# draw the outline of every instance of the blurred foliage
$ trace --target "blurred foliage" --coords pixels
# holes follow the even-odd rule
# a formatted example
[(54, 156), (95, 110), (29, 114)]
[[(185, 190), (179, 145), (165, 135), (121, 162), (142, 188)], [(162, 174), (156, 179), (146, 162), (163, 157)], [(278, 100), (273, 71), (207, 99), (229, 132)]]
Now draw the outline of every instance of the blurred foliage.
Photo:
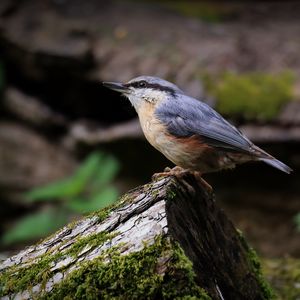
[(276, 299), (283, 300), (300, 299), (300, 260), (286, 257), (287, 258), (273, 259), (266, 259), (262, 260), (263, 272), (270, 283), (272, 287), (276, 293)]
[(56, 230), (62, 226), (66, 223), (66, 217), (64, 213), (54, 209), (48, 209), (48, 210), (37, 212), (24, 217), (17, 222), (10, 231), (5, 234), (2, 241), (5, 245), (13, 244), (13, 243), (22, 241), (31, 240), (42, 237), (47, 234), (51, 233)]
[(279, 74), (251, 73), (243, 74), (225, 73), (216, 77), (206, 74), (202, 76), (203, 81), (208, 93), (212, 95), (216, 98), (217, 102), (216, 108), (221, 113), (236, 118), (243, 118), (247, 120), (255, 120), (270, 121), (276, 117), (285, 103), (293, 99), (293, 85), (295, 81), (294, 73), (287, 71)]
[(236, 12), (235, 6), (231, 5), (227, 5), (226, 3), (215, 2), (197, 1), (198, 2), (192, 1), (163, 1), (164, 5), (171, 9), (172, 9), (181, 14), (188, 17), (198, 18), (204, 21), (209, 22), (219, 22), (223, 21), (227, 19), (231, 19), (235, 16)]
[[(207, 22), (213, 22), (213, 23), (235, 18), (237, 15), (239, 10), (239, 6), (234, 3), (215, 2), (207, 1), (186, 1), (178, 0), (174, 1), (166, 0), (143, 0), (144, 2), (157, 3), (187, 17), (197, 18)], [(130, 0), (136, 2), (138, 0)]]
[(294, 221), (296, 225), (298, 231), (300, 231), (300, 212), (297, 214), (296, 215), (294, 218)]
[(85, 213), (101, 209), (111, 204), (117, 200), (118, 196), (118, 191), (111, 183), (115, 178), (119, 170), (119, 163), (113, 156), (98, 152), (94, 152), (88, 156), (74, 174), (68, 178), (62, 180), (45, 186), (36, 188), (26, 194), (26, 199), (30, 202), (46, 202), (49, 207), (37, 212), (24, 217), (15, 224), (2, 238), (2, 243), (7, 244), (39, 238), (56, 230), (65, 224), (73, 215)]

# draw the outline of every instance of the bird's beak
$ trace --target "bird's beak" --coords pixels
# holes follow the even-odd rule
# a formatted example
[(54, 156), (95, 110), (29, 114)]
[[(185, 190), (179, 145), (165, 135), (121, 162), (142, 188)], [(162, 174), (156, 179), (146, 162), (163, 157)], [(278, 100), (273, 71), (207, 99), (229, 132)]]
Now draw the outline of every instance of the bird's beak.
[(102, 82), (103, 86), (104, 86), (112, 90), (119, 92), (124, 92), (129, 89), (122, 83), (112, 82)]

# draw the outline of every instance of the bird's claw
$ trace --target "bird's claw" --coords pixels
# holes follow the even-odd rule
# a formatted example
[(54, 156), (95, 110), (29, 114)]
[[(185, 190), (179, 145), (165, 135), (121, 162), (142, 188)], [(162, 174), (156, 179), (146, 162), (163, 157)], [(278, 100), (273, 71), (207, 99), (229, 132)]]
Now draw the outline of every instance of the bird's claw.
[(152, 175), (152, 180), (156, 180), (162, 177), (171, 176), (179, 177), (180, 173), (185, 173), (185, 175), (188, 171), (183, 169), (180, 167), (177, 166), (173, 168), (166, 167), (163, 172), (156, 173)]
[(152, 179), (155, 180), (156, 180), (162, 177), (169, 176), (173, 176), (179, 178), (181, 178), (187, 174), (191, 172), (190, 171), (182, 168), (178, 166), (175, 166), (175, 167), (171, 169), (172, 168), (166, 167), (163, 172), (153, 174)]
[(207, 192), (211, 193), (213, 190), (213, 189), (209, 183), (203, 179), (200, 172), (196, 171), (194, 171), (193, 174), (194, 176), (200, 184), (201, 185), (207, 190)]
[(168, 176), (173, 176), (179, 179), (183, 179), (183, 177), (190, 173), (192, 173), (196, 179), (209, 193), (213, 190), (211, 186), (201, 177), (201, 173), (197, 171), (192, 171), (192, 172), (186, 169), (184, 169), (178, 166), (175, 166), (175, 167), (171, 169), (172, 168), (166, 167), (163, 172), (153, 174), (152, 179), (153, 180), (157, 180), (160, 178)]

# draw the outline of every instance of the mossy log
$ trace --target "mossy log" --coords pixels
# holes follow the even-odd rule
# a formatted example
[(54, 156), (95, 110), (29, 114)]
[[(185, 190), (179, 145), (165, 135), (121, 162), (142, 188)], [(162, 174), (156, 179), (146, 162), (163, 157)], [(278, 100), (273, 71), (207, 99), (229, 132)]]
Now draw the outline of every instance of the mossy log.
[(169, 176), (160, 178), (144, 186), (136, 188), (121, 198), (119, 202), (112, 207), (93, 214), (65, 227), (50, 237), (34, 246), (28, 248), (0, 264), (0, 296), (5, 299), (154, 299), (270, 299), (272, 294), (261, 274), (258, 260), (253, 251), (223, 212), (216, 204), (213, 193), (204, 181), (199, 181), (191, 173), (179, 178)]

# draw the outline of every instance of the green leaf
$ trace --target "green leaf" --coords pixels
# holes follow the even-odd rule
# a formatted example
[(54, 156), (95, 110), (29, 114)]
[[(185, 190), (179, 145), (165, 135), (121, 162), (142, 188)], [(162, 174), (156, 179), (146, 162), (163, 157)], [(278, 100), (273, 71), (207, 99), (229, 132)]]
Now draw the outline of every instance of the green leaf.
[(55, 200), (59, 200), (65, 198), (74, 197), (79, 195), (84, 189), (91, 177), (94, 176), (99, 167), (100, 163), (103, 159), (103, 155), (98, 152), (94, 152), (88, 156), (88, 157), (77, 170), (74, 175), (69, 178), (41, 187), (34, 189), (25, 195), (28, 200), (32, 202), (34, 201)]
[(95, 178), (102, 186), (107, 184), (111, 182), (116, 176), (119, 171), (120, 167), (120, 165), (118, 161), (112, 156), (109, 155), (105, 157), (105, 158), (101, 163), (99, 167), (99, 169), (95, 177)]
[(65, 224), (67, 220), (65, 213), (61, 212), (52, 209), (48, 209), (50, 210), (35, 213), (30, 215), (26, 216), (18, 221), (9, 231), (4, 234), (1, 240), (3, 244), (7, 245), (12, 244), (18, 242), (36, 239), (44, 236), (48, 234), (53, 232)]
[(78, 192), (72, 196), (78, 195), (78, 193), (83, 191), (84, 188), (88, 182), (95, 174), (99, 168), (100, 165), (103, 160), (104, 156), (102, 153), (98, 152), (93, 152), (95, 153), (90, 154), (87, 159), (83, 162), (81, 166), (76, 172), (74, 175), (72, 180), (75, 186), (76, 186), (75, 190)]
[(75, 193), (75, 188), (74, 181), (71, 179), (66, 179), (59, 182), (56, 182), (42, 187), (36, 188), (29, 192), (25, 194), (26, 199), (31, 202), (37, 201), (56, 200), (60, 200), (65, 197), (69, 197)]
[(68, 204), (67, 202), (67, 207), (73, 211), (79, 213), (85, 213), (95, 211), (103, 208), (110, 205), (116, 201), (118, 197), (118, 192), (116, 188), (112, 186), (108, 186), (99, 193), (89, 199), (83, 199), (79, 198), (73, 199)]

